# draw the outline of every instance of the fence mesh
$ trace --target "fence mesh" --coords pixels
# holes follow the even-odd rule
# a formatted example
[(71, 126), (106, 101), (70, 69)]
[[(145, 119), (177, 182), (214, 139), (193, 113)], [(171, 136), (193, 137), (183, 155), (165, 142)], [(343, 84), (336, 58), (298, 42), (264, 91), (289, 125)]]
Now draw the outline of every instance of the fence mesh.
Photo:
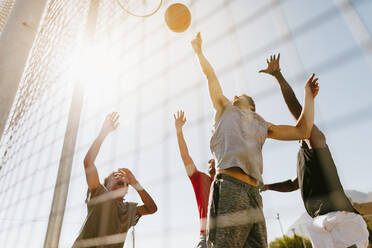
[[(265, 66), (266, 56), (281, 51), (281, 68), (299, 97), (303, 96), (302, 87), (307, 76), (312, 72), (318, 73), (321, 83), (321, 92), (316, 105), (316, 121), (328, 136), (328, 143), (333, 148), (341, 179), (345, 187), (367, 191), (371, 189), (367, 175), (357, 173), (358, 181), (346, 175), (365, 169), (368, 151), (363, 147), (355, 151), (352, 145), (372, 136), (367, 131), (372, 123), (369, 74), (371, 69), (368, 59), (371, 55), (372, 3), (366, 0), (348, 1), (368, 34), (361, 47), (342, 11), (334, 1), (250, 0), (181, 1), (189, 7), (192, 14), (192, 24), (187, 32), (180, 34), (170, 32), (164, 22), (164, 11), (173, 1), (165, 1), (158, 13), (148, 18), (135, 18), (124, 13), (114, 0), (100, 0), (94, 42), (88, 43), (82, 42), (90, 1), (49, 0), (40, 28), (33, 45), (1, 143), (0, 200), (0, 243), (8, 247), (41, 247), (44, 242), (74, 83), (84, 83), (84, 100), (59, 247), (71, 247), (78, 234), (86, 215), (85, 197), (87, 188), (82, 160), (98, 132), (106, 114), (116, 110), (121, 115), (120, 128), (109, 136), (102, 147), (96, 162), (101, 181), (113, 170), (123, 167), (130, 168), (142, 185), (155, 198), (159, 211), (155, 215), (142, 217), (136, 229), (136, 247), (188, 247), (195, 244), (199, 230), (196, 201), (180, 160), (173, 124), (172, 114), (179, 109), (184, 109), (188, 120), (184, 131), (191, 155), (199, 169), (204, 170), (210, 157), (209, 144), (213, 115), (205, 80), (190, 46), (190, 41), (199, 30), (204, 38), (205, 53), (215, 68), (226, 95), (231, 97), (235, 94), (248, 93), (254, 97), (259, 113), (270, 122), (293, 123), (273, 79), (256, 73)], [(304, 210), (299, 192), (286, 195), (263, 193), (265, 217), (270, 241), (281, 235), (276, 216), (279, 211), (284, 226), (290, 226)], [(268, 141), (264, 150), (264, 179), (268, 182), (296, 177), (295, 166), (297, 143)], [(134, 190), (130, 190), (127, 199), (133, 201), (140, 201)], [(124, 247), (131, 247), (133, 238), (130, 234)], [(353, 156), (344, 156), (347, 150), (353, 150)], [(351, 139), (344, 143), (345, 135)]]
[(15, 0), (4, 0), (0, 2), (0, 36), (2, 32), (10, 14), (13, 6), (15, 2)]

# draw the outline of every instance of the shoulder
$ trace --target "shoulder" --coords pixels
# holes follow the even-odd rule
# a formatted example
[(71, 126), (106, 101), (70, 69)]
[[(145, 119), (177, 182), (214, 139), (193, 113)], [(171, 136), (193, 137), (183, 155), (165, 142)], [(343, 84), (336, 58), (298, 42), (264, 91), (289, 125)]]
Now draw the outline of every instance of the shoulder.
[(88, 188), (87, 195), (87, 197), (85, 202), (89, 205), (94, 205), (105, 202), (110, 202), (110, 201), (112, 198), (113, 197), (109, 194), (105, 194), (110, 192), (108, 190), (104, 185), (100, 184), (99, 185), (95, 190), (94, 192), (90, 192)]
[(87, 194), (87, 201), (93, 198), (106, 193), (108, 192), (108, 190), (105, 186), (100, 183), (96, 189), (92, 192), (88, 189)]
[(189, 177), (191, 181), (198, 179), (202, 173), (196, 169), (196, 166), (195, 168), (194, 166), (193, 171), (187, 171)]
[(248, 111), (252, 114), (253, 114), (256, 119), (260, 121), (262, 121), (266, 123), (269, 123), (267, 122), (266, 122), (264, 118), (259, 114), (253, 111), (249, 110)]
[(219, 121), (224, 116), (230, 113), (239, 111), (239, 108), (235, 106), (233, 106), (230, 102), (228, 103), (219, 109), (217, 109), (215, 115), (215, 120), (214, 118), (215, 123)]

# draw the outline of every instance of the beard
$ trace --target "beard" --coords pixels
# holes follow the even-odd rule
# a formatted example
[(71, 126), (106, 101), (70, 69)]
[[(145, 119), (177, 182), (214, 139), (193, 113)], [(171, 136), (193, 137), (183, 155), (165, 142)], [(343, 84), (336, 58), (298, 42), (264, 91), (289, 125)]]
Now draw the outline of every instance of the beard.
[(233, 101), (232, 105), (237, 107), (240, 106), (241, 103), (240, 100), (236, 100), (234, 101)]

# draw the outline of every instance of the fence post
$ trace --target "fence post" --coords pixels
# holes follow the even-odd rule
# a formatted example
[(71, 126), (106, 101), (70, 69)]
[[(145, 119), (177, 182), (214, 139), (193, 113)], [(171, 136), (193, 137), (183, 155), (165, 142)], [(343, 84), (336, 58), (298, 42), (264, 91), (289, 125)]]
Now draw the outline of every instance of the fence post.
[[(67, 198), (74, 155), (82, 108), (84, 95), (84, 91), (83, 84), (79, 83), (75, 83), (73, 90), (72, 98), (69, 115), (64, 140), (59, 166), (55, 187), (52, 205), (50, 212), (48, 226), (44, 244), (44, 248), (58, 247)], [(84, 41), (91, 41), (94, 36), (97, 18), (99, 0), (91, 0), (90, 4), (85, 33)]]

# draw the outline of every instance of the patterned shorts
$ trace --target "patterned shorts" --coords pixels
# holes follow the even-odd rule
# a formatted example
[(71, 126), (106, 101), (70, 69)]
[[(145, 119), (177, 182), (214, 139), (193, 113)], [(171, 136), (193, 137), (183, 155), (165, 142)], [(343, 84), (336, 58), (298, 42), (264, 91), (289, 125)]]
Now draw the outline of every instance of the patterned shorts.
[(266, 226), (262, 208), (262, 199), (257, 188), (225, 174), (218, 174), (215, 179), (212, 185), (209, 203), (209, 208), (207, 230), (207, 242), (209, 248), (267, 248), (267, 239)]

